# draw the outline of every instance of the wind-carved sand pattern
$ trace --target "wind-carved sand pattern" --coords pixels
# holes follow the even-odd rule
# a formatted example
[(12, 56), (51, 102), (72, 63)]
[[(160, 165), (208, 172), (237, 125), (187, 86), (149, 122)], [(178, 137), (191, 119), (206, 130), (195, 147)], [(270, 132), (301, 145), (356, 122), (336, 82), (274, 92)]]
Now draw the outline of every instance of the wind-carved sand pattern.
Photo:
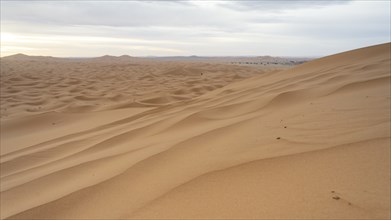
[(1, 92), (1, 117), (6, 118), (54, 111), (59, 112), (87, 112), (105, 110), (122, 106), (159, 106), (190, 99), (235, 81), (262, 73), (264, 70), (229, 65), (200, 63), (163, 62), (122, 56), (118, 58), (108, 56), (88, 59), (67, 59), (40, 57), (30, 57), (23, 55), (17, 55), (2, 59)]
[(124, 57), (116, 58), (105, 56), (100, 58), (86, 59), (67, 59), (38, 57), (37, 58), (20, 55), (6, 58), (2, 62), (1, 99), (1, 117), (4, 118), (48, 112), (88, 112), (128, 106), (159, 106), (190, 99), (225, 85), (234, 81), (264, 72), (253, 68), (245, 68), (219, 64), (164, 62), (143, 60), (139, 58)]
[(2, 60), (1, 87), (1, 218), (22, 219), (182, 219), (245, 218), (266, 219), (274, 218), (291, 219), (385, 219), (390, 217), (390, 43), (347, 52), (315, 60), (290, 69), (263, 73), (261, 69), (243, 66), (189, 62), (150, 61), (126, 57), (121, 62), (109, 56), (85, 61), (67, 61), (47, 58), (46, 64), (18, 59)]

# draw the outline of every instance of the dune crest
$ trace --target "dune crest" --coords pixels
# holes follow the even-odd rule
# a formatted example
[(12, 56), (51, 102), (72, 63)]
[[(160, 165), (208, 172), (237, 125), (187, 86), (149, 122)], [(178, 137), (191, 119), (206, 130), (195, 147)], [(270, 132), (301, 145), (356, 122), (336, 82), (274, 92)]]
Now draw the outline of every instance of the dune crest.
[[(325, 219), (379, 219), (390, 218), (390, 86), (391, 44), (387, 43), (321, 58), (287, 70), (261, 73), (257, 70), (240, 66), (216, 64), (170, 63), (160, 68), (160, 63), (124, 63), (106, 68), (119, 68), (115, 74), (104, 75), (105, 63), (75, 64), (74, 72), (60, 78), (62, 74), (44, 73), (53, 77), (43, 82), (23, 72), (18, 75), (2, 75), (8, 82), (15, 81), (7, 91), (8, 105), (17, 93), (22, 100), (32, 100), (25, 96), (35, 96), (28, 106), (44, 106), (45, 110), (33, 108), (34, 115), (16, 105), (14, 111), (1, 121), (1, 218), (20, 219), (109, 219), (125, 218), (146, 219), (244, 218), (268, 219), (272, 218)], [(157, 84), (169, 86), (166, 91), (157, 90), (136, 96), (137, 88), (133, 92), (131, 83), (148, 85), (152, 91)], [(95, 79), (113, 82), (110, 88), (93, 88)], [(54, 93), (41, 97), (40, 87), (50, 87)], [(96, 64), (103, 72), (84, 72)], [(67, 66), (58, 61), (57, 67), (67, 73)], [(39, 83), (26, 84), (26, 76)], [(141, 75), (126, 75), (127, 71), (144, 73)], [(63, 103), (50, 102), (57, 96)], [(63, 97), (58, 91), (65, 91), (69, 96)], [(24, 88), (32, 90), (25, 95)]]

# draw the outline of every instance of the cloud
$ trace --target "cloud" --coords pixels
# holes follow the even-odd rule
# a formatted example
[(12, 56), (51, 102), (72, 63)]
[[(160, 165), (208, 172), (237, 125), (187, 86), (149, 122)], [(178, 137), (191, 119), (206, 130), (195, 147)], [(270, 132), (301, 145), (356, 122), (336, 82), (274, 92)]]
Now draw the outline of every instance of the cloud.
[(25, 47), (37, 54), (46, 55), (81, 56), (101, 55), (110, 53), (114, 55), (128, 54), (141, 56), (152, 55), (265, 55), (263, 54), (296, 56), (324, 55), (373, 44), (390, 41), (390, 2), (386, 1), (365, 2), (361, 1), (60, 1), (1, 1), (1, 35), (16, 36), (1, 39), (2, 56), (13, 53), (22, 52)]
[(326, 6), (335, 5), (348, 4), (352, 0), (346, 0), (340, 1), (342, 0), (316, 1), (310, 1), (306, 0), (302, 1), (282, 0), (276, 1), (223, 1), (219, 3), (223, 6), (235, 10), (253, 10), (265, 12), (279, 12), (283, 11), (296, 9), (315, 8), (328, 7)]
[(222, 14), (215, 10), (206, 9), (198, 10), (198, 8), (189, 4), (179, 4), (175, 2), (166, 1), (158, 2), (124, 1), (64, 1), (60, 2), (52, 1), (43, 2), (39, 1), (32, 1), (26, 4), (24, 1), (13, 1), (11, 2), (5, 2), (2, 6), (2, 19), (13, 21), (28, 21), (32, 23), (58, 24), (61, 25), (90, 25), (113, 26), (185, 26), (189, 25), (196, 26), (218, 26), (226, 23), (225, 19), (221, 16)]

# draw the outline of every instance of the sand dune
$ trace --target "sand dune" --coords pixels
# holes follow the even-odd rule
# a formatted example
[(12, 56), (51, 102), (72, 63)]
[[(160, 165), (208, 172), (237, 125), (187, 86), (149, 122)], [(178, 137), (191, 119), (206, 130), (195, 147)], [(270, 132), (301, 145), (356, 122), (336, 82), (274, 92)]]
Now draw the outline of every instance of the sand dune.
[(54, 60), (43, 65), (44, 59), (28, 64), (26, 60), (14, 59), (2, 60), (1, 89), (1, 218), (26, 219), (117, 219), (121, 218), (152, 219), (214, 219), (230, 218), (281, 219), (390, 219), (390, 116), (391, 112), (390, 87), (390, 43), (337, 54), (309, 62), (288, 70), (268, 72), (253, 68), (233, 65), (133, 60), (129, 56), (114, 64), (103, 60), (77, 61)]
[(262, 73), (265, 70), (231, 65), (199, 63), (163, 62), (122, 56), (115, 58), (107, 56), (88, 59), (66, 59), (47, 57), (15, 55), (2, 59), (1, 72), (1, 118), (6, 119), (48, 112), (76, 113), (106, 110), (112, 107), (115, 109), (119, 106), (157, 106), (190, 99), (235, 81)]

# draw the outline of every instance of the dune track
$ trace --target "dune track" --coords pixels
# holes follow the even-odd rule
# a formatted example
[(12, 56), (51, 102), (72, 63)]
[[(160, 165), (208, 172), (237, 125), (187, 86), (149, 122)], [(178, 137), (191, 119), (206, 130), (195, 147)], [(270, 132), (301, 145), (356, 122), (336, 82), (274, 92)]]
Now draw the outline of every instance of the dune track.
[[(43, 111), (39, 114), (30, 114), (20, 111), (21, 116), (9, 114), (10, 118), (1, 120), (1, 218), (22, 219), (91, 219), (168, 218), (172, 219), (201, 218), (207, 219), (216, 218), (306, 218), (331, 219), (352, 218), (357, 219), (390, 218), (390, 76), (390, 44), (383, 44), (318, 59), (288, 70), (262, 74), (220, 87), (221, 74), (212, 79), (213, 71), (229, 72), (227, 77), (250, 76), (249, 69), (238, 67), (222, 70), (210, 64), (202, 67), (190, 66), (170, 67), (157, 75), (145, 74), (141, 80), (170, 85), (169, 81), (181, 74), (189, 75), (210, 70), (209, 78), (186, 81), (187, 85), (171, 93), (145, 97), (134, 102), (112, 103), (123, 99), (120, 91), (128, 89), (118, 78), (111, 96), (98, 89), (95, 95), (109, 97), (107, 107), (88, 107), (97, 100), (91, 96), (75, 96), (63, 107), (56, 107), (57, 111)], [(18, 82), (8, 93), (26, 95), (22, 87), (38, 88), (53, 84), (29, 84)], [(54, 105), (37, 93), (36, 101), (27, 104), (31, 106)], [(60, 81), (70, 84), (92, 86), (75, 76)], [(75, 90), (86, 91), (76, 85)], [(8, 76), (7, 80), (19, 81)], [(71, 103), (80, 101), (84, 104)]]

